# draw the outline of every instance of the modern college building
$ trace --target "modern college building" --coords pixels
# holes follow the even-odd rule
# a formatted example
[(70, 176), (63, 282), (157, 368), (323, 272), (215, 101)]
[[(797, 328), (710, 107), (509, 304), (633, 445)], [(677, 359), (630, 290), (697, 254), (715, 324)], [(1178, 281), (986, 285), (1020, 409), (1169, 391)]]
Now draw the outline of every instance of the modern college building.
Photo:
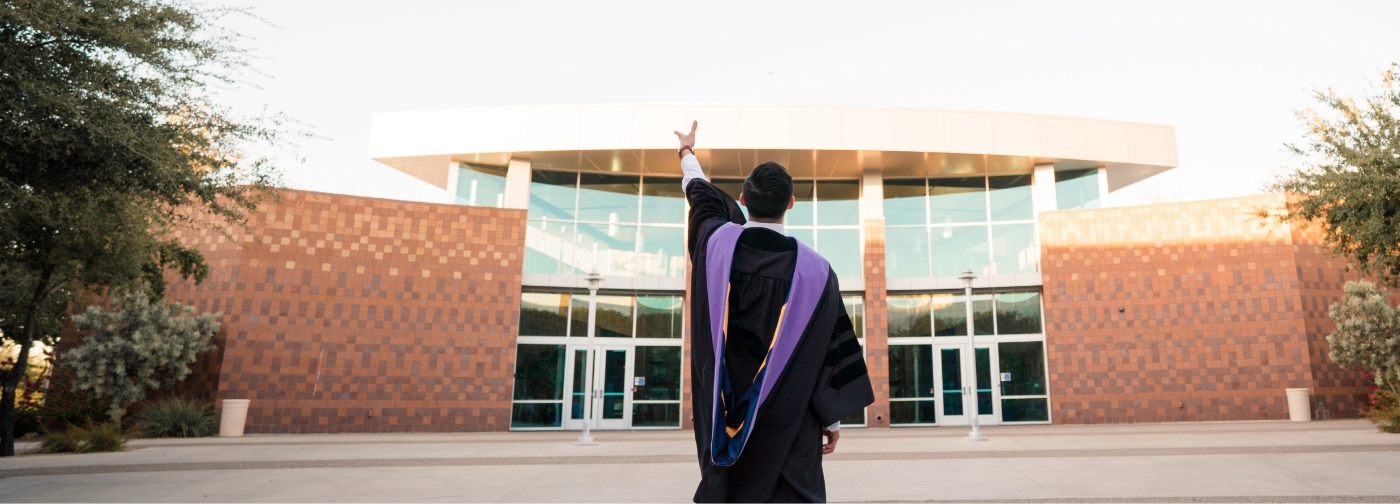
[[(204, 359), (194, 383), (216, 398), (250, 398), (249, 433), (580, 429), (585, 395), (594, 394), (596, 429), (688, 429), (686, 206), (672, 131), (699, 120), (697, 156), (716, 185), (736, 196), (746, 171), (768, 159), (786, 166), (795, 179), (797, 205), (787, 214), (787, 232), (830, 259), (866, 353), (878, 400), (843, 424), (870, 427), (966, 425), (974, 413), (982, 425), (1270, 419), (1287, 418), (1284, 388), (1308, 387), (1317, 403), (1339, 416), (1354, 415), (1366, 389), (1359, 373), (1340, 369), (1326, 360), (1327, 306), (1340, 292), (1345, 264), (1327, 255), (1309, 228), (1253, 220), (1251, 210), (1282, 206), (1283, 195), (1101, 209), (1107, 194), (1177, 166), (1174, 130), (1169, 126), (1018, 114), (899, 108), (736, 105), (604, 105), (449, 110), (376, 115), (369, 149), (371, 158), (447, 190), (445, 202), (430, 204), (294, 191), (260, 209), (247, 230), (230, 238), (208, 231), (185, 231), (181, 238), (201, 245), (214, 269), (208, 282), (172, 288), (173, 297), (225, 315), (218, 353)], [(601, 274), (594, 362), (586, 357), (589, 271)], [(960, 271), (975, 273), (972, 320), (967, 319)]]

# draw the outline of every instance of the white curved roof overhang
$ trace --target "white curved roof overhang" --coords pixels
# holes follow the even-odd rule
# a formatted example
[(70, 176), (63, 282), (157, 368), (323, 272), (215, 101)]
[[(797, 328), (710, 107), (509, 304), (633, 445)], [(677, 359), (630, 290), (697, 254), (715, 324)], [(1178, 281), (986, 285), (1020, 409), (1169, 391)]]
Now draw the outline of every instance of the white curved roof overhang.
[(886, 178), (982, 173), (1030, 173), (1037, 164), (1054, 164), (1057, 169), (1105, 167), (1111, 191), (1177, 166), (1174, 127), (1115, 121), (993, 112), (883, 107), (746, 105), (631, 104), (481, 108), (376, 114), (372, 122), (369, 157), (446, 189), (449, 163), (462, 161), (504, 165), (511, 159), (530, 159), (534, 168), (680, 176), (674, 130), (688, 128), (691, 120), (699, 120), (697, 155), (713, 177), (741, 177), (759, 163), (770, 159), (785, 165), (796, 178), (855, 178), (868, 169), (880, 169)]

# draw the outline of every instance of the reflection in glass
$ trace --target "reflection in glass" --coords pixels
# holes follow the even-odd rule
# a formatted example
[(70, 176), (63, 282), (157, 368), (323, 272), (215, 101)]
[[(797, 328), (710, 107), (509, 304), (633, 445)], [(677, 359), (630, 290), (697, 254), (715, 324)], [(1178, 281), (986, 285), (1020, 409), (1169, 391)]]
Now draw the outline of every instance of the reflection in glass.
[(889, 389), (891, 398), (935, 398), (932, 352), (930, 345), (892, 345), (888, 347), (889, 365)]
[(943, 401), (944, 405), (943, 415), (963, 415), (963, 393), (961, 383), (962, 376), (961, 369), (961, 348), (942, 348), (940, 352)]
[(887, 226), (906, 225), (926, 225), (927, 214), (926, 179), (887, 179), (883, 181), (884, 213)]
[[(967, 336), (965, 295), (959, 294), (938, 294), (933, 296), (932, 303), (935, 322), (935, 336)], [(979, 335), (988, 335), (993, 334), (993, 309), (992, 296), (988, 294), (973, 294), (973, 312), (975, 333)]]
[(638, 219), (640, 184), (640, 177), (634, 176), (587, 173), (579, 174), (578, 221), (596, 221), (612, 223), (635, 223)]
[(681, 346), (637, 346), (635, 352), (634, 387), (633, 400), (680, 400), (680, 386)]
[(641, 223), (683, 223), (686, 217), (685, 206), (686, 197), (681, 187), (682, 178), (660, 177), (647, 176), (643, 181), (642, 196)]
[(817, 183), (817, 224), (822, 226), (839, 225), (859, 225), (860, 221), (858, 200), (860, 190), (859, 181), (850, 180), (848, 181), (821, 181)]
[(513, 399), (518, 400), (557, 400), (562, 399), (563, 385), (563, 371), (564, 347), (560, 345), (541, 345), (519, 344), (517, 348), (516, 364), (514, 378), (515, 383)]
[(512, 405), (512, 428), (533, 428), (560, 427), (560, 403), (548, 402), (550, 403), (516, 403)]
[(1039, 398), (1037, 399), (1005, 399), (1001, 400), (1002, 408), (1002, 421), (1007, 422), (1038, 421), (1048, 421), (1049, 417), (1047, 403), (1047, 399)]
[(975, 348), (976, 369), (975, 367), (978, 408), (978, 415), (989, 415), (993, 414), (992, 394), (991, 383), (990, 356), (988, 348)]
[(989, 201), (991, 212), (991, 220), (995, 221), (1014, 220), (1029, 220), (1034, 219), (1034, 211), (1032, 201), (1031, 174), (1008, 176), (991, 176), (988, 181), (990, 186)]
[[(633, 316), (632, 297), (628, 296), (620, 296), (598, 295), (596, 299), (596, 337), (632, 337), (633, 325), (632, 320)], [(588, 306), (589, 301), (586, 295), (573, 296), (572, 309), (572, 336), (587, 337)]]
[(852, 323), (854, 332), (857, 338), (864, 338), (863, 328), (864, 310), (863, 296), (856, 295), (854, 296), (843, 296), (842, 300), (848, 316)]
[(528, 207), (528, 217), (533, 218), (566, 219), (573, 219), (575, 206), (577, 173), (569, 172), (557, 172), (542, 170), (531, 170), (530, 199)]
[(1057, 209), (1096, 208), (1100, 206), (1100, 199), (1097, 167), (1092, 169), (1060, 171), (1055, 172)]
[(785, 226), (811, 226), (814, 222), (814, 205), (815, 187), (813, 181), (794, 181), (794, 190), (793, 197), (795, 202), (793, 207), (786, 212)]
[(594, 270), (605, 276), (615, 275), (620, 276), (633, 276), (633, 262), (636, 258), (638, 226), (632, 225), (598, 224), (589, 224), (579, 223), (577, 227), (577, 235), (576, 242), (578, 246), (577, 259), (575, 271), (582, 275)]
[(932, 424), (936, 422), (936, 400), (919, 400), (915, 401), (890, 401), (890, 425), (925, 424)]
[(924, 277), (929, 276), (930, 267), (929, 262), (930, 256), (928, 246), (929, 233), (927, 228), (886, 228), (886, 273), (890, 278), (905, 277)]
[(588, 367), (586, 350), (575, 350), (574, 354), (573, 371), (573, 378), (571, 394), (571, 419), (584, 419), (583, 413), (585, 404), (585, 393), (586, 371)]
[(982, 222), (986, 220), (985, 177), (964, 177), (962, 178), (938, 178), (929, 180), (929, 207), (930, 223), (937, 224), (972, 222)]
[(676, 427), (680, 425), (680, 403), (635, 403), (633, 406), (632, 427)]
[(573, 264), (575, 260), (575, 245), (572, 223), (549, 220), (528, 220), (527, 225), (525, 258), (523, 271), (527, 273), (563, 274), (573, 273)]
[(927, 337), (931, 335), (930, 328), (930, 303), (931, 297), (927, 295), (907, 295), (903, 296), (888, 296), (887, 303), (888, 337)]
[(566, 336), (568, 321), (568, 294), (541, 293), (522, 293), (519, 329), (519, 335), (526, 336)]
[(640, 296), (636, 298), (637, 316), (637, 338), (681, 338), (683, 329), (683, 298), (679, 296)]
[(636, 256), (632, 265), (634, 276), (680, 278), (684, 276), (686, 267), (685, 263), (684, 236), (685, 229), (680, 227), (641, 226), (638, 238)]
[(827, 259), (838, 277), (862, 277), (862, 268), (860, 231), (856, 229), (818, 229), (818, 245), (817, 252)]
[(1040, 294), (1036, 292), (1005, 292), (996, 294), (996, 322), (998, 334), (1038, 334), (1042, 332), (1041, 317)]
[(1046, 395), (1043, 342), (1020, 342), (1002, 343), (998, 344), (1001, 396)]
[(991, 227), (992, 239), (991, 243), (992, 253), (992, 274), (1038, 273), (1038, 265), (1039, 253), (1035, 244), (1035, 224), (1023, 224), (996, 225)]
[(458, 185), (456, 189), (456, 203), (463, 205), (480, 206), (500, 208), (504, 206), (504, 195), (507, 167), (461, 163), (458, 170)]
[(809, 247), (815, 249), (816, 247), (815, 230), (810, 228), (804, 229), (785, 228), (786, 233), (790, 236), (800, 241)]
[(962, 226), (960, 227), (937, 227), (930, 230), (932, 258), (932, 276), (959, 276), (964, 270), (969, 269), (980, 276), (987, 274), (989, 263), (989, 250), (987, 226)]
[(602, 405), (602, 419), (624, 419), (625, 389), (625, 382), (626, 350), (606, 350), (603, 357), (604, 361), (604, 371)]

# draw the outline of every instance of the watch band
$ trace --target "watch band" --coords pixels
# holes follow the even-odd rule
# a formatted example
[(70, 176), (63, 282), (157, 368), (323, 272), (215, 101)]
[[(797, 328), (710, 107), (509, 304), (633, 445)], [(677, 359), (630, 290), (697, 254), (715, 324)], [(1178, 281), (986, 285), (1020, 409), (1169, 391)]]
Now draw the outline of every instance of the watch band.
[(684, 151), (689, 150), (694, 154), (694, 150), (692, 146), (686, 145), (682, 145), (678, 150), (678, 158), (684, 158)]

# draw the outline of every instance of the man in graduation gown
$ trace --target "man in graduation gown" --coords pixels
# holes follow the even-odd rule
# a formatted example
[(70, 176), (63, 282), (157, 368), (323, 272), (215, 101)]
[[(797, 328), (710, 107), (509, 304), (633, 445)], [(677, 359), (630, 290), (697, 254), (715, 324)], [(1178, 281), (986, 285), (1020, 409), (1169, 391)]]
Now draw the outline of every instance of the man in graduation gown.
[(839, 436), (840, 420), (874, 402), (862, 351), (840, 296), (837, 278), (827, 261), (806, 245), (784, 233), (784, 213), (793, 206), (793, 181), (784, 168), (770, 161), (759, 166), (745, 180), (740, 200), (749, 211), (747, 220), (736, 202), (709, 182), (692, 151), (697, 123), (688, 134), (678, 133), (684, 176), (682, 184), (690, 204), (688, 243), (691, 260), (691, 382), (693, 419), (702, 480), (693, 498), (698, 502), (823, 502), (826, 498), (821, 456), (834, 452)]

